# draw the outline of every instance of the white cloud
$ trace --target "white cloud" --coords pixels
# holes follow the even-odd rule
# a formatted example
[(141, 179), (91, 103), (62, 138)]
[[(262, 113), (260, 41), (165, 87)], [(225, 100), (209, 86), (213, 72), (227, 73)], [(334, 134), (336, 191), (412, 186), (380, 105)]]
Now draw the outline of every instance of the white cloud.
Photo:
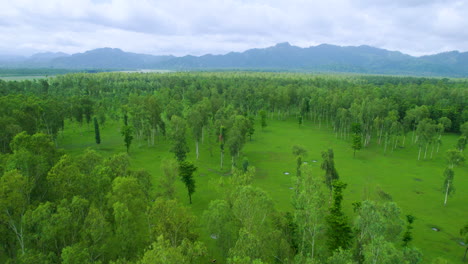
[(345, 0), (312, 1), (308, 0), (251, 0), (201, 0), (197, 1), (181, 0), (141, 0), (137, 1), (123, 0), (1, 0), (0, 17), (0, 53), (29, 53), (41, 51), (61, 51), (72, 53), (102, 47), (116, 47), (128, 51), (156, 54), (199, 55), (210, 53), (218, 54), (233, 51), (241, 51), (251, 48), (264, 47), (287, 41), (303, 47), (325, 43), (340, 45), (360, 45), (365, 44), (393, 50), (398, 50), (415, 55), (427, 54), (456, 49), (465, 51), (468, 43), (467, 19), (468, 5), (465, 1), (431, 0), (361, 0), (357, 1)]

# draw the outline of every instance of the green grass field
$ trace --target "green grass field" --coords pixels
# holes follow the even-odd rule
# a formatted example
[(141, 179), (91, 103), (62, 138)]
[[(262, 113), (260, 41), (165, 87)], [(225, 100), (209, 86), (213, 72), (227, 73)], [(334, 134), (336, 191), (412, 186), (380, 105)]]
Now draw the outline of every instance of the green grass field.
[[(402, 210), (402, 215), (411, 214), (417, 218), (414, 224), (414, 239), (411, 243), (424, 253), (424, 264), (437, 257), (443, 257), (451, 263), (460, 263), (465, 248), (458, 243), (460, 227), (468, 222), (468, 170), (466, 166), (455, 169), (454, 185), (457, 190), (449, 199), (446, 207), (442, 206), (444, 195), (441, 189), (443, 182), (442, 174), (445, 167), (444, 155), (446, 150), (452, 147), (457, 139), (457, 135), (444, 135), (440, 151), (431, 159), (417, 161), (417, 148), (407, 142), (406, 147), (384, 153), (383, 148), (374, 143), (357, 153), (355, 159), (349, 142), (341, 139), (337, 139), (330, 128), (317, 126), (306, 121), (300, 128), (295, 121), (282, 121), (270, 120), (268, 125), (263, 131), (258, 124), (252, 141), (247, 142), (242, 153), (258, 171), (253, 184), (266, 190), (274, 201), (279, 211), (291, 211), (292, 177), (295, 173), (296, 161), (291, 151), (293, 145), (303, 145), (308, 151), (308, 156), (303, 160), (310, 164), (318, 175), (324, 175), (320, 169), (321, 151), (332, 147), (335, 153), (335, 165), (342, 181), (348, 184), (344, 194), (344, 210), (351, 220), (355, 218), (351, 203), (368, 199), (380, 199), (376, 192), (380, 190), (389, 194)], [(195, 215), (200, 216), (211, 200), (223, 197), (218, 188), (220, 178), (227, 177), (231, 164), (229, 155), (225, 154), (225, 167), (221, 171), (219, 163), (219, 148), (215, 146), (212, 157), (206, 145), (201, 145), (199, 161), (195, 161), (195, 145), (189, 142), (191, 150), (187, 159), (194, 161), (199, 168), (196, 174), (196, 189), (191, 207)], [(101, 145), (97, 146), (94, 142), (94, 133), (92, 126), (79, 128), (71, 124), (58, 139), (59, 146), (72, 154), (78, 154), (87, 147), (95, 149), (105, 156), (125, 151), (123, 140), (119, 133), (119, 124), (106, 124), (101, 127)], [(134, 141), (131, 147), (130, 154), (133, 168), (144, 168), (153, 175), (155, 187), (161, 171), (160, 164), (163, 159), (172, 157), (168, 143), (160, 141), (154, 146), (148, 147), (145, 142)], [(182, 182), (178, 182), (177, 187), (179, 200), (188, 206), (188, 198)], [(210, 237), (200, 229), (201, 240), (210, 245)], [(210, 255), (219, 256), (214, 248), (210, 248)], [(432, 227), (440, 228), (440, 232), (432, 231)], [(283, 173), (290, 172), (290, 176)]]

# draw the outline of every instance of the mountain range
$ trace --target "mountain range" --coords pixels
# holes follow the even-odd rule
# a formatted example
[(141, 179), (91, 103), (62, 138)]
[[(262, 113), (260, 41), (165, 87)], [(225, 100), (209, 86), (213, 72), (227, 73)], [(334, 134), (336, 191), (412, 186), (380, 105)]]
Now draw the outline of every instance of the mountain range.
[(232, 52), (222, 55), (185, 56), (181, 57), (170, 56), (159, 56), (126, 52), (114, 48), (101, 48), (71, 55), (63, 53), (39, 53), (28, 57), (0, 56), (0, 68), (40, 68), (129, 70), (142, 69), (162, 69), (182, 71), (189, 70), (246, 70), (279, 71), (330, 72), (339, 72), (373, 74), (384, 74), (430, 76), (468, 77), (468, 52), (451, 51), (427, 56), (415, 57), (396, 51), (391, 51), (364, 45), (360, 46), (340, 46), (325, 44), (304, 48), (293, 46), (288, 43), (280, 43), (271, 47), (259, 49), (252, 49), (242, 52)]

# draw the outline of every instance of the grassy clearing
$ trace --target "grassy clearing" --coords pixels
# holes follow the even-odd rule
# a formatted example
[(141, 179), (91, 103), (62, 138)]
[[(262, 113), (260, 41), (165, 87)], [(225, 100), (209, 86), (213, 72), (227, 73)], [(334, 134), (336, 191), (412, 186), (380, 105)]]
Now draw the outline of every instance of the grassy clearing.
[[(291, 210), (290, 198), (292, 194), (292, 177), (295, 173), (296, 162), (291, 152), (292, 145), (303, 145), (310, 153), (303, 159), (310, 164), (318, 175), (324, 175), (320, 169), (321, 151), (333, 147), (335, 154), (335, 163), (341, 179), (349, 185), (344, 194), (344, 208), (350, 219), (354, 218), (351, 203), (365, 199), (380, 199), (378, 193), (387, 193), (402, 208), (402, 215), (411, 214), (415, 216), (413, 245), (422, 250), (426, 263), (437, 257), (442, 257), (453, 263), (460, 263), (465, 249), (455, 240), (459, 237), (458, 232), (468, 219), (468, 171), (467, 167), (456, 168), (454, 184), (457, 190), (454, 196), (449, 198), (447, 206), (443, 207), (443, 195), (441, 188), (443, 181), (442, 174), (445, 167), (444, 152), (453, 146), (456, 140), (457, 135), (445, 135), (439, 153), (434, 153), (433, 159), (417, 161), (417, 147), (408, 144), (403, 148), (384, 154), (383, 148), (374, 143), (369, 147), (357, 153), (355, 159), (349, 142), (336, 138), (330, 128), (322, 127), (305, 122), (304, 126), (298, 126), (295, 121), (282, 121), (270, 120), (268, 126), (263, 131), (258, 125), (252, 140), (245, 145), (243, 153), (248, 159), (250, 164), (257, 168), (257, 176), (253, 184), (269, 192), (279, 211)], [(222, 194), (217, 191), (220, 178), (227, 177), (230, 167), (230, 157), (226, 153), (224, 170), (219, 168), (219, 150), (216, 146), (211, 157), (207, 145), (201, 145), (199, 161), (195, 161), (194, 144), (190, 144), (191, 151), (187, 159), (194, 161), (199, 168), (196, 174), (197, 189), (193, 196), (192, 210), (199, 217), (206, 208), (211, 200), (221, 198)], [(101, 127), (101, 145), (96, 147), (92, 126), (79, 128), (71, 123), (64, 134), (58, 137), (59, 146), (65, 149), (68, 153), (77, 154), (87, 147), (95, 149), (105, 156), (125, 151), (125, 147), (119, 131), (119, 124), (106, 124)], [(169, 152), (169, 143), (160, 141), (154, 147), (148, 147), (145, 142), (133, 141), (130, 152), (133, 168), (144, 168), (153, 175), (155, 185), (161, 172), (160, 167), (161, 161), (174, 155)], [(188, 205), (188, 198), (182, 182), (177, 182), (178, 199)], [(210, 237), (200, 229), (201, 239), (210, 246)], [(220, 257), (212, 246), (210, 252), (213, 257)], [(432, 231), (432, 227), (440, 228), (440, 232)], [(283, 173), (289, 172), (290, 176)]]

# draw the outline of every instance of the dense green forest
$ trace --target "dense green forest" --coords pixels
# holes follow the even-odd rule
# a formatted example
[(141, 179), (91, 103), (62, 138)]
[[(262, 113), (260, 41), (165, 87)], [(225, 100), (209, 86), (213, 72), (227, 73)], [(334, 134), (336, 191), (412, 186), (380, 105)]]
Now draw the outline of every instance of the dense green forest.
[[(440, 190), (432, 191), (440, 196), (440, 208), (450, 205), (455, 190), (466, 201), (466, 170), (463, 165), (468, 129), (467, 80), (372, 76), (334, 76), (297, 74), (229, 72), (228, 73), (79, 73), (60, 75), (49, 79), (0, 82), (0, 262), (13, 263), (211, 263), (430, 263), (450, 263), (445, 259), (461, 261), (468, 241), (467, 204), (452, 209), (463, 219), (457, 219), (457, 235), (464, 246), (453, 256), (428, 259), (413, 241), (419, 233), (413, 230), (419, 217), (402, 210), (389, 193), (380, 190), (377, 198), (348, 201), (346, 190), (352, 187), (338, 165), (340, 161), (331, 146), (316, 150), (321, 156), (311, 161), (312, 148), (292, 143), (287, 151), (294, 169), (288, 179), (293, 185), (279, 202), (256, 181), (265, 169), (258, 161), (264, 157), (246, 155), (245, 150), (252, 142), (282, 126), (293, 124), (302, 137), (314, 136), (309, 128), (320, 129), (349, 148), (351, 161), (357, 161), (367, 150), (378, 149), (382, 159), (411, 148), (411, 160), (422, 162), (418, 166), (441, 165)], [(200, 170), (205, 171), (205, 159), (222, 176), (210, 179), (217, 188), (197, 205), (196, 193), (203, 189)], [(151, 173), (139, 166), (138, 151), (143, 148), (149, 153), (162, 152), (162, 162), (148, 154), (144, 161), (158, 168), (159, 173)], [(93, 138), (86, 144), (92, 148), (72, 148), (91, 131)], [(117, 139), (121, 148), (107, 149), (104, 144)], [(296, 134), (285, 131), (277, 140), (284, 140)], [(422, 245), (429, 251), (432, 246)]]

